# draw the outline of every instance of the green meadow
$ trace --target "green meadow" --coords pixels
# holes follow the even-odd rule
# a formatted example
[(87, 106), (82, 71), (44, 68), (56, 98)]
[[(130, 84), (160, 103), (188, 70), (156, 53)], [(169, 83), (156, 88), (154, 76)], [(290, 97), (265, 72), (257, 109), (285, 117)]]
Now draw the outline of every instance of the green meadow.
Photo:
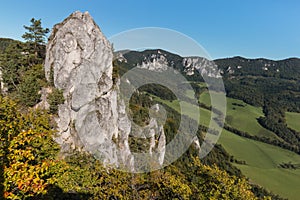
[[(251, 181), (283, 197), (297, 200), (300, 194), (296, 193), (300, 190), (299, 182), (300, 176), (300, 169), (285, 169), (279, 166), (285, 163), (300, 164), (300, 156), (295, 153), (275, 146), (245, 138), (234, 134), (228, 131), (223, 130), (218, 142), (220, 144), (224, 147), (226, 151), (238, 160), (245, 161), (246, 165), (235, 164)], [(258, 107), (254, 107), (239, 100), (227, 97), (227, 108), (226, 123), (235, 128), (253, 135), (262, 136), (273, 138), (278, 138), (274, 133), (264, 128), (257, 122), (257, 118), (263, 115), (262, 109)], [(169, 106), (177, 111), (196, 120), (198, 116), (196, 112), (200, 110), (200, 123), (206, 126), (209, 124), (211, 117), (211, 113), (209, 110), (192, 105), (186, 102), (181, 102), (182, 109), (180, 109), (179, 100), (171, 101), (163, 100), (155, 96), (156, 100)], [(296, 130), (300, 128), (297, 124), (300, 120), (300, 113), (288, 113), (287, 118), (288, 124)], [(210, 96), (208, 92), (205, 92), (200, 95), (200, 102), (210, 106)], [(191, 97), (191, 91), (186, 95)]]
[[(280, 140), (274, 133), (266, 129), (259, 124), (257, 120), (260, 117), (264, 115), (262, 111), (262, 108), (252, 106), (243, 102), (243, 101), (227, 97), (226, 118), (225, 122), (229, 125), (235, 128), (248, 133), (252, 135), (263, 137), (276, 138)], [(210, 96), (210, 94), (206, 91), (207, 92), (203, 92), (200, 96), (200, 102), (205, 104), (209, 106), (211, 105)], [(217, 97), (218, 97), (218, 93), (211, 93)]]
[(300, 156), (293, 152), (271, 145), (238, 136), (225, 130), (224, 129), (219, 139), (218, 143), (222, 145), (229, 154), (233, 155), (236, 159), (245, 161), (246, 165), (236, 165), (242, 172), (245, 175), (250, 178), (251, 181), (262, 186), (275, 193), (283, 197), (291, 199), (298, 199), (299, 195), (298, 193), (300, 189), (299, 183), (300, 175), (300, 169), (282, 169), (279, 165), (283, 163), (287, 163), (300, 164)]
[(287, 112), (285, 113), (286, 115), (286, 122), (288, 126), (289, 127), (299, 132), (300, 132), (300, 113), (291, 112)]

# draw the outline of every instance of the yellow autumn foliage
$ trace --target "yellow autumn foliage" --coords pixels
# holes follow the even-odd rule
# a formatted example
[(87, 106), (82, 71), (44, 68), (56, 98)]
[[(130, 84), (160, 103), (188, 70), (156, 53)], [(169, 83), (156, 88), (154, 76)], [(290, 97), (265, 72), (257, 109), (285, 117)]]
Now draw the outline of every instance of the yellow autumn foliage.
[(2, 173), (0, 173), (1, 189), (2, 195), (7, 199), (24, 199), (31, 197), (38, 199), (72, 199), (74, 196), (78, 199), (126, 199), (130, 200), (139, 199), (209, 199), (242, 199), (253, 200), (257, 199), (251, 191), (251, 187), (246, 179), (233, 176), (215, 166), (209, 166), (202, 164), (199, 158), (193, 158), (189, 165), (189, 169), (182, 169), (174, 164), (159, 170), (147, 173), (137, 174), (122, 172), (115, 169), (103, 166), (100, 162), (87, 153), (77, 152), (61, 161), (56, 159), (59, 149), (57, 144), (53, 141), (52, 136), (53, 132), (49, 124), (49, 115), (43, 111), (31, 110), (25, 112), (21, 112), (17, 105), (9, 99), (0, 97), (0, 147), (1, 165)]
[(4, 198), (11, 199), (21, 199), (39, 194), (44, 194), (48, 191), (46, 189), (48, 185), (54, 182), (52, 175), (51, 169), (55, 164), (55, 146), (57, 146), (52, 139), (52, 132), (49, 127), (49, 118), (46, 113), (39, 111), (32, 111), (20, 112), (16, 104), (7, 98), (0, 97), (0, 130), (1, 146), (0, 150), (2, 174), (1, 175), (3, 180), (2, 187)]

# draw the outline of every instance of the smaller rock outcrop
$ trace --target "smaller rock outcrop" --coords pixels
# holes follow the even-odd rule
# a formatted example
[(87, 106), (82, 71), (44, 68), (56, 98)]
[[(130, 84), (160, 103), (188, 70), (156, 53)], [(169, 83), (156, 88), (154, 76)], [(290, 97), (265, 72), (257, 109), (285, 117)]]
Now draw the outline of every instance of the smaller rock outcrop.
[(5, 84), (2, 77), (3, 75), (2, 74), (2, 70), (0, 66), (0, 95), (1, 93), (4, 94), (7, 92), (7, 87), (6, 89)]
[(33, 107), (35, 108), (46, 109), (47, 111), (50, 107), (50, 104), (48, 102), (48, 95), (52, 93), (52, 88), (50, 87), (43, 87), (39, 92), (40, 96), (41, 94), (40, 101), (40, 102)]
[(209, 77), (216, 78), (222, 78), (221, 74), (219, 73), (221, 72), (218, 68), (216, 64), (212, 61), (209, 60), (205, 58), (197, 57), (184, 57), (182, 63), (185, 68), (184, 71), (189, 76), (194, 74), (196, 69), (203, 77), (205, 75)]

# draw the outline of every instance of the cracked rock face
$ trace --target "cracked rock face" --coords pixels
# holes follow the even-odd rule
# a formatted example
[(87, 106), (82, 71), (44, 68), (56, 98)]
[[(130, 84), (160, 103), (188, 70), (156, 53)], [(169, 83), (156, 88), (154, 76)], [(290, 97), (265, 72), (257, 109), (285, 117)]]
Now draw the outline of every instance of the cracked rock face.
[[(119, 92), (118, 85), (113, 85), (112, 76), (112, 72), (113, 68), (112, 63), (113, 55), (111, 45), (88, 13), (75, 12), (62, 22), (54, 26), (53, 30), (48, 43), (45, 64), (45, 71), (47, 80), (52, 82), (56, 88), (63, 90), (65, 101), (59, 108), (57, 121), (59, 133), (56, 140), (61, 146), (63, 152), (68, 152), (76, 148), (87, 150), (107, 164), (118, 166), (124, 166), (131, 171), (135, 171), (135, 158), (129, 147), (128, 140), (132, 125), (127, 115), (124, 103), (119, 97)], [(162, 151), (157, 159), (161, 166), (163, 163), (164, 152), (165, 146), (165, 138), (163, 133), (157, 151)], [(152, 152), (154, 148), (152, 144), (150, 151)], [(151, 136), (155, 135), (160, 133), (152, 133)], [(163, 132), (162, 127), (158, 131)]]
[(218, 68), (216, 64), (212, 61), (205, 58), (197, 57), (185, 57), (182, 62), (185, 68), (184, 72), (185, 71), (187, 75), (193, 75), (195, 72), (195, 70), (199, 71), (199, 72), (203, 77), (203, 75), (207, 75), (209, 77), (218, 78), (222, 78), (222, 76), (220, 74), (221, 71)]

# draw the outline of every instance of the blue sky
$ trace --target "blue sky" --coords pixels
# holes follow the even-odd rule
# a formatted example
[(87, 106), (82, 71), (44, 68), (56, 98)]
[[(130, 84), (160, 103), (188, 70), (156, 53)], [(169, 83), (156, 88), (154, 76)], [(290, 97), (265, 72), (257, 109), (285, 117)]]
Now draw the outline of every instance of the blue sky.
[(44, 27), (52, 28), (53, 25), (61, 21), (74, 11), (78, 10), (83, 11), (89, 11), (106, 36), (110, 37), (123, 31), (135, 28), (148, 27), (158, 27), (172, 29), (182, 33), (192, 38), (205, 48), (212, 58), (228, 57), (237, 56), (237, 55), (252, 58), (262, 57), (274, 59), (281, 59), (289, 57), (300, 57), (300, 1), (259, 0), (246, 1), (240, 0), (213, 0), (201, 1), (193, 0), (180, 1), (154, 0), (150, 1), (136, 0), (118, 1), (110, 0), (59, 0), (44, 1), (34, 0), (10, 0), (1, 2), (0, 15), (0, 37), (8, 37), (21, 40), (21, 36), (24, 32), (23, 25), (29, 25), (29, 20), (33, 17), (42, 19)]

